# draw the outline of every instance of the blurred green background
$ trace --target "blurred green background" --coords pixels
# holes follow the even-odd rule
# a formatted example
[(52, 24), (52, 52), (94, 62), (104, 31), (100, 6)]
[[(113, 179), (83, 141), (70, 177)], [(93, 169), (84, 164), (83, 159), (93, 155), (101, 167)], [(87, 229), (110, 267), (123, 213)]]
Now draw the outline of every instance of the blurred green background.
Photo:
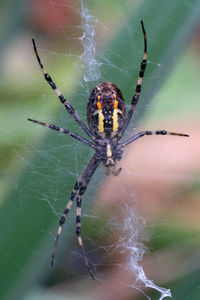
[[(91, 150), (69, 138), (27, 122), (28, 117), (61, 126), (85, 136), (60, 104), (44, 80), (34, 55), (31, 42), (33, 36), (36, 40), (40, 55), (46, 68), (69, 101), (77, 110), (86, 123), (86, 105), (91, 90), (98, 82), (84, 83), (80, 65), (80, 56), (83, 50), (80, 38), (83, 34), (80, 28), (81, 18), (81, 5), (79, 1), (60, 0), (52, 1), (16, 1), (1, 1), (0, 92), (0, 142), (1, 146), (0, 209), (0, 235), (1, 239), (0, 280), (1, 299), (134, 299), (145, 299), (144, 295), (131, 288), (116, 289), (116, 285), (122, 273), (115, 278), (115, 268), (124, 258), (122, 254), (115, 251), (116, 264), (111, 264), (112, 258), (107, 257), (104, 264), (100, 264), (103, 253), (99, 250), (113, 239), (109, 223), (113, 211), (120, 215), (120, 207), (135, 190), (143, 206), (139, 212), (152, 224), (148, 229), (150, 236), (146, 245), (150, 251), (145, 257), (144, 267), (149, 279), (160, 285), (171, 289), (174, 299), (199, 300), (200, 279), (199, 222), (200, 195), (199, 168), (200, 142), (199, 132), (200, 92), (199, 20), (200, 14), (200, 5), (198, 0), (142, 1), (87, 1), (87, 5), (93, 15), (99, 19), (96, 27), (97, 37), (97, 58), (101, 64), (99, 81), (109, 80), (117, 84), (122, 91), (128, 106), (133, 94), (143, 53), (143, 39), (139, 20), (144, 20), (148, 41), (148, 66), (144, 81), (140, 102), (128, 132), (129, 136), (135, 128), (156, 129), (165, 129), (190, 133), (190, 144), (185, 147), (183, 141), (174, 149), (171, 140), (158, 140), (157, 151), (166, 153), (165, 162), (169, 166), (174, 161), (172, 170), (169, 174), (170, 180), (165, 177), (158, 178), (152, 186), (152, 178), (141, 172), (141, 177), (127, 183), (122, 173), (116, 186), (115, 179), (105, 178), (101, 167), (95, 174), (84, 198), (83, 236), (89, 259), (96, 266), (95, 270), (98, 280), (94, 282), (89, 278), (81, 259), (75, 232), (75, 212), (73, 208), (66, 223), (57, 251), (55, 267), (50, 269), (50, 257), (59, 219), (76, 179), (92, 154)], [(148, 167), (155, 174), (160, 174), (157, 168), (162, 162), (161, 157), (153, 152), (156, 141), (144, 146), (154, 158), (155, 168)], [(151, 196), (160, 198), (163, 205), (148, 210)], [(117, 206), (118, 189), (124, 189), (128, 190), (121, 199), (122, 203)], [(149, 182), (150, 187), (146, 203), (141, 193)], [(130, 151), (124, 158), (125, 164), (131, 165), (132, 160)], [(146, 293), (154, 299), (159, 299), (159, 295), (147, 289)], [(139, 164), (143, 161), (142, 146), (138, 154)], [(155, 194), (155, 185), (160, 187), (159, 194)], [(130, 168), (131, 175), (137, 174), (137, 170)], [(96, 200), (103, 203), (97, 208)], [(106, 197), (102, 192), (109, 191)]]

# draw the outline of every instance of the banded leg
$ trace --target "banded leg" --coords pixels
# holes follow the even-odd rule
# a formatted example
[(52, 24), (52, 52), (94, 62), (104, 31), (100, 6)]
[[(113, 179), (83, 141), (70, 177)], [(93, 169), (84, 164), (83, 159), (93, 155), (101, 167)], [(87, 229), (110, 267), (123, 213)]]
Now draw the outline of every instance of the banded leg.
[(95, 278), (89, 266), (88, 260), (85, 253), (82, 239), (81, 234), (81, 204), (83, 195), (85, 192), (89, 182), (91, 178), (94, 173), (100, 162), (98, 161), (93, 157), (92, 159), (86, 168), (85, 168), (78, 181), (79, 187), (79, 188), (78, 194), (76, 200), (77, 204), (76, 213), (76, 232), (78, 240), (79, 245), (81, 249), (82, 256), (84, 260), (86, 267), (89, 273), (93, 280), (95, 280)]
[(35, 120), (28, 118), (27, 120), (32, 122), (43, 126), (59, 132), (63, 133), (72, 137), (84, 143), (93, 148), (95, 148), (95, 145), (91, 142), (85, 139), (77, 134), (72, 132), (68, 130), (57, 126), (53, 124), (50, 124)]
[(146, 135), (169, 135), (180, 136), (189, 137), (189, 135), (187, 134), (171, 132), (164, 130), (157, 130), (155, 131), (143, 131), (138, 133), (124, 142), (122, 145), (123, 147), (133, 142), (139, 138), (140, 138)]
[(65, 222), (67, 216), (75, 199), (77, 195), (78, 189), (78, 183), (77, 181), (74, 187), (72, 192), (71, 193), (70, 199), (67, 204), (60, 219), (59, 224), (59, 225), (55, 241), (52, 254), (51, 263), (51, 267), (53, 267), (55, 254), (57, 245), (59, 240), (59, 238), (61, 234), (63, 226)]
[[(90, 180), (100, 162), (93, 156), (92, 158), (78, 179), (71, 194), (70, 200), (69, 201), (63, 213), (61, 219), (60, 217), (59, 225), (54, 245), (53, 250), (52, 256), (51, 265), (53, 268), (55, 253), (59, 238), (61, 234), (62, 228), (65, 222), (67, 214), (68, 214), (71, 207), (73, 203), (76, 198), (82, 196), (85, 191)], [(90, 270), (89, 266), (84, 250), (83, 245), (82, 244), (81, 246), (79, 242), (86, 266), (92, 278), (94, 279), (94, 277), (91, 271)]]
[(90, 269), (88, 260), (86, 256), (81, 235), (81, 206), (82, 198), (79, 196), (78, 196), (76, 201), (77, 201), (76, 218), (76, 233), (78, 238), (78, 242), (81, 249), (82, 256), (84, 260), (86, 267), (89, 273), (93, 280), (95, 280), (95, 278), (91, 270)]
[(142, 59), (139, 75), (135, 91), (135, 93), (132, 99), (131, 106), (128, 112), (123, 126), (119, 133), (120, 138), (121, 137), (126, 129), (131, 119), (136, 106), (139, 99), (140, 94), (142, 85), (143, 77), (145, 72), (147, 60), (147, 44), (146, 33), (144, 27), (143, 21), (141, 21), (141, 25), (144, 38), (144, 50), (143, 61)]
[(60, 100), (63, 105), (64, 105), (66, 109), (72, 116), (77, 122), (89, 137), (93, 139), (93, 135), (89, 129), (87, 127), (81, 120), (79, 116), (75, 110), (66, 99), (65, 99), (60, 90), (59, 90), (49, 74), (46, 71), (40, 59), (36, 46), (34, 39), (32, 39), (34, 50), (35, 54), (41, 69), (43, 73), (44, 77), (47, 82), (51, 87)]

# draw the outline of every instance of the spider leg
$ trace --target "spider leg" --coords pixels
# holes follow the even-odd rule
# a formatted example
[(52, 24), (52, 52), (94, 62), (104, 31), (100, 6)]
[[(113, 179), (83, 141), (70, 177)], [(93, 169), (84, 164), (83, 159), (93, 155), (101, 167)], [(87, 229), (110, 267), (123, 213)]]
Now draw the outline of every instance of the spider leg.
[(65, 99), (60, 90), (59, 90), (49, 74), (46, 71), (42, 63), (38, 53), (34, 39), (32, 39), (34, 50), (35, 54), (41, 69), (45, 78), (45, 79), (47, 82), (51, 87), (60, 100), (63, 105), (64, 105), (66, 109), (72, 116), (76, 121), (89, 137), (93, 139), (93, 135), (89, 129), (87, 127), (81, 120), (78, 114), (75, 110), (66, 99)]
[(94, 279), (95, 279), (89, 267), (89, 264), (84, 251), (83, 244), (81, 236), (80, 224), (77, 220), (79, 220), (81, 216), (81, 200), (84, 193), (91, 178), (98, 166), (100, 162), (100, 161), (95, 158), (95, 156), (92, 157), (92, 158), (81, 174), (77, 181), (71, 194), (70, 200), (69, 201), (63, 213), (61, 219), (60, 217), (59, 225), (55, 242), (53, 249), (51, 264), (51, 266), (53, 266), (56, 248), (58, 243), (59, 238), (61, 234), (62, 228), (65, 222), (66, 217), (73, 203), (77, 196), (77, 213), (76, 211), (77, 216), (76, 220), (77, 221), (76, 226), (76, 232), (78, 237), (78, 241), (80, 246), (83, 258), (87, 268), (93, 280)]
[(189, 135), (187, 134), (171, 132), (164, 130), (157, 130), (155, 131), (143, 131), (136, 134), (132, 137), (127, 140), (123, 143), (122, 144), (123, 147), (133, 142), (139, 138), (140, 138), (146, 135), (169, 135), (180, 136), (189, 137)]
[(95, 280), (95, 278), (93, 274), (90, 269), (88, 261), (85, 253), (82, 239), (81, 234), (81, 204), (83, 195), (85, 192), (89, 182), (91, 178), (94, 173), (100, 162), (99, 160), (95, 159), (95, 157), (93, 157), (79, 178), (78, 182), (79, 186), (79, 189), (77, 197), (76, 220), (76, 232), (78, 240), (79, 245), (81, 249), (82, 255), (87, 269), (93, 280)]
[(84, 260), (86, 267), (93, 280), (95, 280), (95, 278), (93, 274), (90, 269), (87, 257), (86, 256), (81, 235), (81, 205), (82, 199), (79, 195), (77, 198), (77, 202), (76, 217), (76, 233), (78, 238), (78, 242), (81, 249), (82, 256)]
[(55, 254), (57, 245), (59, 240), (59, 238), (61, 234), (63, 226), (65, 222), (67, 216), (75, 199), (77, 195), (78, 189), (78, 183), (77, 181), (71, 193), (70, 199), (67, 204), (60, 219), (59, 224), (59, 225), (55, 241), (53, 249), (51, 263), (51, 267), (53, 267)]
[(95, 145), (91, 142), (85, 139), (77, 134), (72, 132), (68, 130), (57, 126), (53, 124), (49, 124), (39, 121), (28, 118), (27, 120), (32, 122), (43, 126), (59, 132), (63, 133), (72, 137), (80, 141), (93, 148), (95, 148)]
[(143, 21), (141, 21), (141, 25), (143, 33), (144, 39), (144, 50), (143, 61), (142, 59), (139, 75), (136, 87), (134, 96), (133, 96), (130, 108), (127, 114), (127, 116), (124, 122), (124, 124), (119, 133), (120, 138), (124, 133), (131, 119), (136, 106), (140, 95), (143, 78), (145, 71), (146, 67), (147, 55), (147, 44), (146, 33), (144, 27)]

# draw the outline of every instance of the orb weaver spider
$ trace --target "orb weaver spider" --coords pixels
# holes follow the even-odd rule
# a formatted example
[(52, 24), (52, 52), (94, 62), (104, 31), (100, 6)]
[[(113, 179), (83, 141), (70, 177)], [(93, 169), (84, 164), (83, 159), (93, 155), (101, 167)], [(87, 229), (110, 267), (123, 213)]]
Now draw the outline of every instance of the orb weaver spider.
[(112, 175), (116, 176), (120, 173), (121, 168), (116, 169), (116, 164), (122, 157), (124, 147), (142, 137), (146, 135), (166, 135), (183, 136), (188, 137), (189, 135), (181, 133), (169, 132), (165, 130), (147, 131), (141, 131), (130, 138), (120, 143), (120, 141), (124, 134), (135, 110), (140, 95), (143, 77), (145, 72), (147, 60), (147, 41), (143, 21), (141, 21), (141, 25), (144, 39), (144, 53), (142, 61), (135, 91), (132, 99), (130, 108), (127, 114), (124, 100), (121, 92), (117, 86), (110, 82), (102, 82), (95, 86), (89, 98), (87, 109), (87, 119), (89, 128), (83, 123), (78, 114), (71, 105), (64, 97), (52, 79), (43, 66), (38, 53), (34, 39), (32, 41), (35, 54), (46, 81), (51, 87), (62, 103), (67, 111), (72, 116), (82, 129), (88, 136), (90, 141), (69, 130), (60, 127), (35, 120), (29, 118), (28, 120), (35, 123), (70, 136), (79, 141), (94, 149), (95, 153), (77, 180), (71, 193), (70, 199), (67, 204), (60, 219), (57, 233), (52, 253), (51, 266), (53, 266), (56, 249), (61, 232), (67, 216), (74, 201), (76, 200), (76, 233), (84, 261), (88, 271), (94, 281), (95, 278), (90, 268), (84, 249), (81, 234), (81, 205), (82, 199), (90, 180), (100, 163), (104, 165), (106, 175)]

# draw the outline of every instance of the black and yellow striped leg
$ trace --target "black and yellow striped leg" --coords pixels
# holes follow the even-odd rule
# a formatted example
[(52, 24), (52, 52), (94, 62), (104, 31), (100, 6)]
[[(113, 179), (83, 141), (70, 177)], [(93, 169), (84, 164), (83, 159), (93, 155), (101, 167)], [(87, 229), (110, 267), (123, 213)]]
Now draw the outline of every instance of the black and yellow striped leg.
[(95, 280), (95, 278), (91, 270), (90, 269), (87, 257), (86, 256), (81, 235), (81, 206), (82, 198), (79, 196), (78, 196), (76, 201), (77, 201), (76, 218), (76, 233), (78, 238), (78, 242), (81, 249), (82, 256), (84, 260), (86, 267), (89, 273), (93, 280)]
[(91, 142), (85, 139), (77, 134), (72, 132), (68, 130), (57, 126), (53, 124), (50, 124), (39, 121), (32, 119), (28, 118), (27, 120), (32, 122), (43, 126), (56, 131), (63, 133), (72, 137), (80, 141), (93, 148), (95, 148), (95, 145)]
[(78, 191), (78, 183), (77, 181), (72, 192), (71, 193), (70, 199), (67, 204), (60, 219), (59, 224), (59, 225), (55, 241), (52, 254), (51, 265), (53, 268), (55, 254), (57, 245), (59, 240), (60, 234), (61, 236), (62, 229), (66, 219), (66, 217), (68, 214), (77, 195)]
[[(53, 249), (51, 264), (51, 266), (53, 266), (56, 248), (58, 243), (59, 238), (61, 234), (62, 228), (65, 222), (66, 217), (75, 199), (81, 199), (84, 193), (91, 178), (94, 173), (100, 162), (100, 161), (95, 158), (95, 156), (94, 155), (78, 179), (71, 194), (70, 200), (69, 201), (63, 213), (61, 219), (60, 217), (59, 225), (55, 242)], [(90, 270), (89, 266), (84, 250), (82, 240), (80, 235), (79, 234), (78, 239), (79, 243), (86, 266), (92, 278), (94, 279), (94, 277), (91, 271)], [(78, 213), (79, 217), (81, 217), (81, 206), (80, 208), (77, 213)], [(81, 200), (77, 200), (77, 209), (78, 207), (78, 201), (81, 202)], [(78, 234), (79, 228), (76, 231), (78, 236)], [(78, 224), (77, 227), (75, 228), (78, 228)]]
[(40, 59), (36, 46), (34, 39), (32, 39), (34, 50), (35, 54), (41, 69), (47, 82), (51, 87), (60, 100), (63, 105), (64, 105), (66, 109), (78, 123), (88, 136), (93, 139), (93, 135), (89, 129), (87, 127), (81, 120), (79, 116), (73, 107), (67, 101), (62, 94), (60, 90), (59, 90), (49, 74), (46, 71)]
[(78, 194), (76, 199), (77, 203), (76, 214), (76, 232), (78, 240), (79, 246), (80, 246), (82, 255), (87, 269), (89, 273), (93, 280), (95, 280), (95, 278), (89, 266), (88, 260), (85, 253), (82, 239), (81, 234), (81, 204), (83, 195), (85, 192), (89, 182), (91, 178), (94, 173), (100, 162), (93, 157), (79, 178), (78, 182), (79, 188)]
[(187, 134), (171, 132), (164, 130), (157, 130), (155, 131), (143, 131), (138, 133), (124, 142), (122, 145), (123, 147), (133, 142), (139, 138), (140, 138), (146, 135), (169, 135), (180, 136), (189, 137), (189, 135)]
[(144, 27), (143, 21), (141, 21), (141, 25), (143, 33), (144, 39), (144, 50), (143, 61), (142, 59), (139, 75), (135, 91), (135, 93), (132, 99), (131, 106), (127, 114), (127, 116), (123, 126), (120, 132), (119, 131), (119, 136), (121, 137), (125, 131), (131, 119), (136, 106), (139, 99), (140, 94), (142, 85), (142, 83), (146, 67), (147, 61), (147, 44), (146, 33)]

